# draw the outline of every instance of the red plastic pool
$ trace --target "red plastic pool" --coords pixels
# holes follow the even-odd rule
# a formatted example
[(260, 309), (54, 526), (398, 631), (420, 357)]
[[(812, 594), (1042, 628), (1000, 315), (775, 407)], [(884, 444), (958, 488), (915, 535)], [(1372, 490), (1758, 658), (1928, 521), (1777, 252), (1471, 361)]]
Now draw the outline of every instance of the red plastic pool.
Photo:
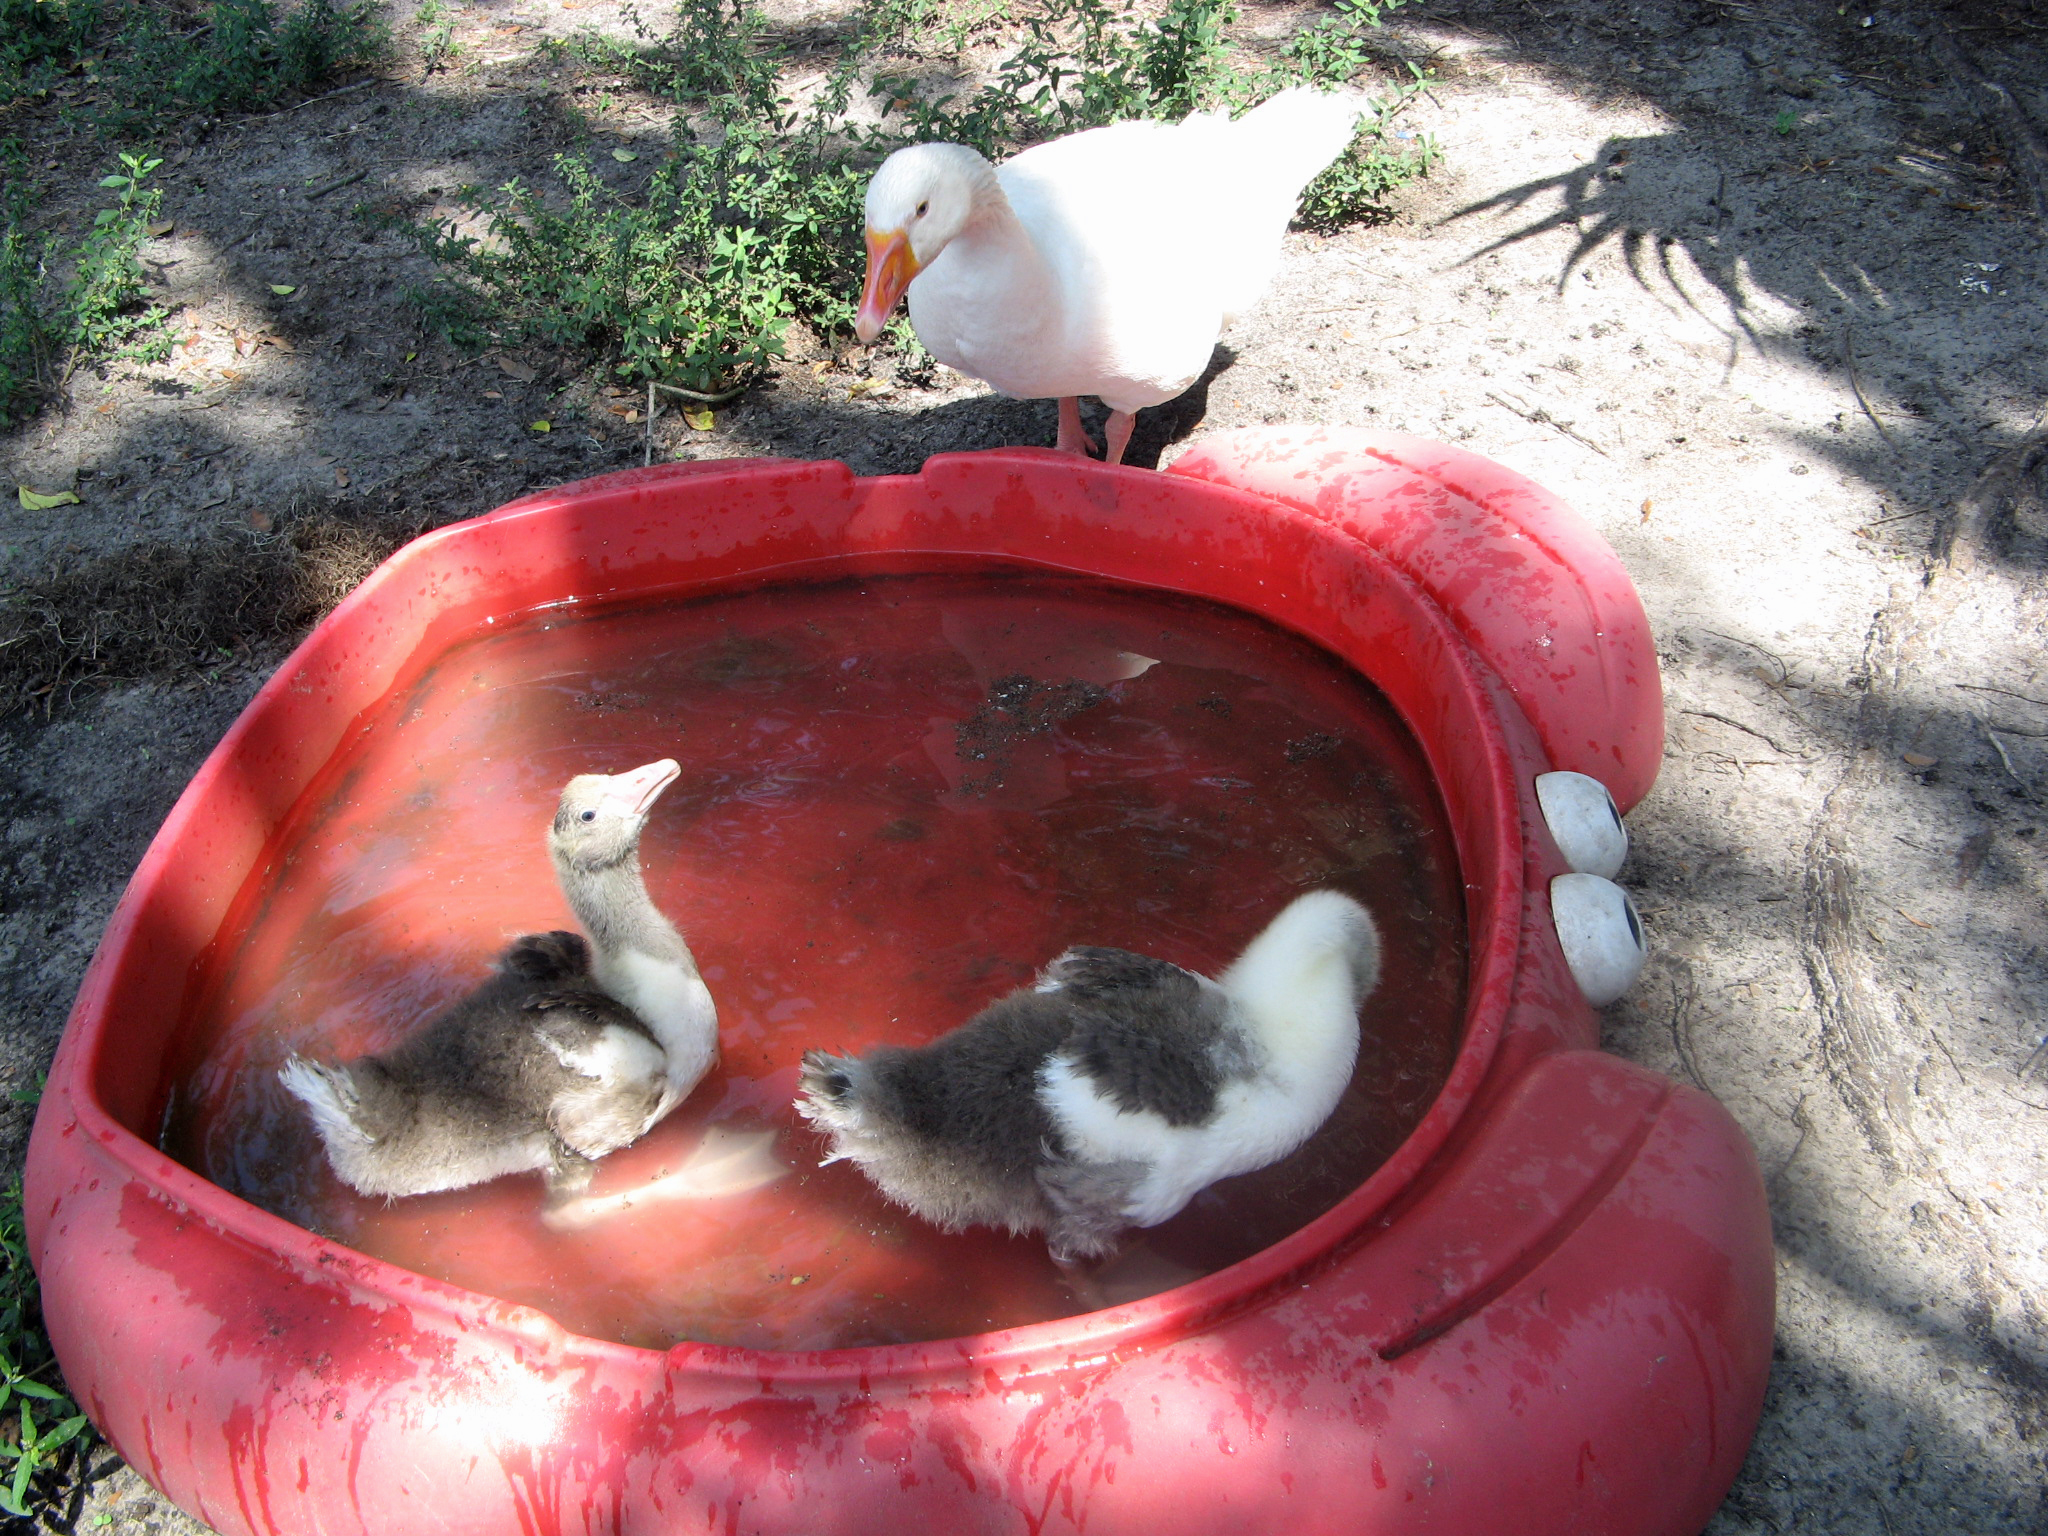
[[(1389, 434), (1275, 429), (1213, 439), (1162, 476), (1023, 451), (937, 457), (920, 476), (856, 480), (841, 465), (749, 460), (616, 475), (525, 500), (403, 550), (330, 617), (260, 694), (178, 803), (110, 924), (57, 1057), (31, 1146), (26, 1205), (50, 1334), (74, 1390), (121, 1453), (176, 1502), (225, 1532), (1107, 1531), (1692, 1533), (1736, 1474), (1759, 1411), (1771, 1340), (1772, 1274), (1763, 1192), (1747, 1142), (1715, 1102), (1597, 1051), (1597, 1019), (1569, 975), (1548, 916), (1548, 883), (1565, 869), (1535, 804), (1534, 776), (1561, 767), (1600, 777), (1625, 810), (1653, 781), (1662, 737), (1655, 664), (1642, 611), (1611, 551), (1541, 489), (1469, 453)], [(455, 1263), (453, 1239), (395, 1238), (366, 1215), (349, 1236), (498, 1295), (427, 1277), (268, 1214), (155, 1148), (160, 1137), (212, 1172), (188, 1097), (207, 1057), (191, 1023), (263, 966), (252, 909), (290, 905), (277, 868), (317, 808), (402, 800), (403, 772), (371, 753), (433, 676), (470, 666), (480, 638), (615, 604), (715, 605), (785, 590), (793, 611), (846, 583), (982, 583), (1003, 572), (1056, 611), (1058, 582), (1132, 593), (1122, 655), (1164, 604), (1214, 601), (1285, 628), (1372, 680), (1404, 725), (1439, 800), (1463, 901), (1463, 1007), (1397, 1145), (1357, 1150), (1364, 1181), (1302, 1206), (1321, 1213), (1250, 1255), (1191, 1232), (1192, 1282), (1068, 1318), (1026, 1274), (978, 1333), (961, 1321), (826, 1323), (825, 1289), (718, 1324), (557, 1303), (545, 1285), (507, 1301), (516, 1241)], [(1029, 967), (1053, 934), (1041, 910), (945, 892), (926, 938), (993, 922), (975, 941)], [(718, 945), (719, 872), (678, 876), (701, 958)], [(876, 850), (925, 842), (912, 817), (847, 795), (849, 821), (875, 820)], [(502, 769), (476, 801), (545, 793), (568, 759)], [(1284, 861), (1231, 895), (1249, 914), (1277, 882), (1328, 872)], [(488, 901), (447, 927), (457, 951), (498, 932)], [(1349, 710), (1338, 681), (1303, 695), (1289, 721)], [(1011, 809), (1035, 810), (1035, 745), (1013, 764)], [(907, 1285), (905, 1272), (851, 1265), (842, 1285)], [(924, 1341), (797, 1349), (790, 1340), (922, 1336)], [(958, 1261), (1014, 1271), (1020, 1252), (996, 1244)], [(1080, 748), (1130, 756), (1146, 722)], [(1302, 772), (1334, 772), (1337, 759), (1311, 729)], [(690, 1333), (777, 1345), (617, 1343)], [(1210, 697), (1161, 702), (1200, 725)], [(488, 866), (469, 873), (497, 892), (518, 876)], [(265, 1077), (246, 1057), (214, 1086)], [(1195, 933), (1174, 957), (1214, 963)], [(313, 931), (318, 902), (279, 925)], [(963, 844), (944, 859), (1011, 856)]]

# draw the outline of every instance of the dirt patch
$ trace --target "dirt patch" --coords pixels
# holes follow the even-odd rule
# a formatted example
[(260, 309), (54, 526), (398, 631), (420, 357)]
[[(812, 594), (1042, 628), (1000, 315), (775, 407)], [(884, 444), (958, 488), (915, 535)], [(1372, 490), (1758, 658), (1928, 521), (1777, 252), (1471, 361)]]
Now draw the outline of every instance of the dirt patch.
[[(2019, 123), (2048, 124), (2048, 49), (2037, 8), (1890, 11), (1663, 0), (1557, 8), (1440, 0), (1395, 15), (1387, 47), (1437, 72), (1412, 128), (1436, 135), (1447, 158), (1389, 227), (1293, 237), (1272, 297), (1232, 334), (1203, 388), (1141, 427), (1166, 460), (1188, 436), (1258, 421), (1358, 422), (1459, 442), (1538, 479), (1586, 514), (1628, 562), (1658, 631), (1671, 720), (1663, 778), (1632, 820), (1631, 884), (1657, 953), (1641, 984), (1608, 1015), (1613, 1049), (1719, 1095), (1756, 1142), (1778, 1224), (1780, 1320), (1771, 1396), (1750, 1463), (1712, 1530), (1921, 1536), (2042, 1530), (2048, 1401), (2048, 936), (2040, 834), (2048, 785), (2048, 527), (2038, 433), (2048, 388), (2040, 331), (2048, 270)], [(930, 452), (1053, 438), (1051, 403), (1001, 401), (972, 382), (813, 342), (702, 431), (551, 355), (466, 357), (431, 340), (400, 300), (425, 266), (377, 214), (449, 212), (458, 185), (538, 176), (574, 134), (534, 40), (614, 10), (483, 4), (451, 8), (463, 54), (276, 117), (218, 125), (164, 169), (169, 234), (149, 248), (162, 301), (179, 307), (180, 352), (164, 367), (73, 381), (72, 400), (0, 445), (17, 481), (80, 491), (84, 506), (4, 513), (7, 577), (54, 612), (64, 571), (148, 641), (100, 668), (110, 678), (181, 665), (187, 678), (70, 694), (93, 666), (58, 646), (21, 675), (68, 680), (0, 733), (10, 830), (0, 925), (8, 1086), (33, 1080), (119, 886), (181, 783), (321, 596), (297, 575), (330, 526), (384, 540), (644, 457), (839, 456), (861, 473), (914, 470)], [(117, 1531), (192, 1529), (121, 1472), (82, 1507)], [(652, 149), (666, 130), (631, 100), (577, 97), (609, 146)], [(101, 150), (53, 132), (47, 150), (85, 181)], [(217, 629), (209, 582), (257, 594)], [(825, 27), (838, 12), (789, 4), (789, 26)], [(1254, 6), (1255, 26), (1278, 27), (1293, 8)]]
[(406, 526), (343, 521), (325, 516), (306, 518), (275, 534), (215, 528), (189, 544), (161, 543), (127, 548), (61, 565), (47, 576), (19, 581), (0, 610), (0, 714), (38, 709), (46, 719), (83, 689), (155, 677), (181, 677), (216, 671), (225, 661), (274, 656), (279, 646), (297, 638), (417, 531)]
[(1054, 683), (1020, 674), (995, 680), (989, 685), (986, 701), (956, 727), (956, 753), (961, 763), (979, 765), (980, 773), (962, 779), (960, 791), (971, 796), (1002, 787), (1015, 745), (1024, 740), (1045, 736), (1064, 721), (1105, 701), (1110, 696), (1099, 685), (1070, 679)]

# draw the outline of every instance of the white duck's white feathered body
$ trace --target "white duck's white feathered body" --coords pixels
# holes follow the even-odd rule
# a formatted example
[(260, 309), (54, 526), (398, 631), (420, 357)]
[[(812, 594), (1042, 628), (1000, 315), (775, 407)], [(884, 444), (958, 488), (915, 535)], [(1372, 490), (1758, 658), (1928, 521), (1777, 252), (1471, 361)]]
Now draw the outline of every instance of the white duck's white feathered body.
[(1264, 294), (1301, 191), (1347, 145), (1362, 107), (1355, 97), (1298, 89), (1282, 93), (1237, 119), (1201, 113), (1175, 124), (1136, 120), (1091, 130), (1031, 148), (995, 168), (962, 145), (919, 145), (897, 152), (878, 172), (867, 197), (871, 267), (858, 325), (864, 337), (876, 334), (906, 282), (910, 317), (922, 344), (944, 363), (1019, 398), (1096, 396), (1126, 414), (1177, 396), (1201, 375), (1223, 330)]

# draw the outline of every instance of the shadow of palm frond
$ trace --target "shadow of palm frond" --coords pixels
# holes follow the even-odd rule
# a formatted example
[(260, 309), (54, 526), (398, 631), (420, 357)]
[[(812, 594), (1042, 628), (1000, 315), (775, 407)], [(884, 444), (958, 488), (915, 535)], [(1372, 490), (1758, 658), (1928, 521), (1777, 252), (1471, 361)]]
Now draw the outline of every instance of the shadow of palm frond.
[(1674, 219), (1659, 216), (1629, 184), (1627, 168), (1640, 157), (1653, 163), (1663, 151), (1674, 149), (1671, 135), (1609, 137), (1591, 160), (1562, 173), (1526, 182), (1455, 210), (1439, 222), (1439, 228), (1480, 215), (1521, 213), (1549, 196), (1557, 199), (1556, 209), (1470, 252), (1458, 265), (1466, 266), (1509, 247), (1565, 229), (1577, 230), (1577, 237), (1557, 276), (1559, 290), (1607, 244), (1615, 241), (1633, 278), (1647, 290), (1655, 287), (1646, 271), (1646, 256), (1671, 291), (1710, 324), (1717, 320), (1692, 298), (1670, 258), (1674, 247), (1684, 248), (1694, 268), (1713, 288), (1726, 306), (1726, 319), (1760, 350), (1765, 343), (1750, 322), (1750, 306), (1739, 277), (1746, 252), (1731, 224), (1727, 171), (1717, 171), (1713, 193), (1704, 199), (1701, 212)]

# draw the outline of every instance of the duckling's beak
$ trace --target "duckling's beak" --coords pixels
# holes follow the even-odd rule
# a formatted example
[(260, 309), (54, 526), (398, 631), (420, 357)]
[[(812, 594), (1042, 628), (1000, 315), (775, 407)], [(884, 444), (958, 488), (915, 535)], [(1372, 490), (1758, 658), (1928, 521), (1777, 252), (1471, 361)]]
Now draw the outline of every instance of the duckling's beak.
[(680, 775), (680, 765), (674, 759), (664, 759), (613, 777), (604, 792), (606, 801), (619, 813), (638, 817), (645, 816), (660, 793)]
[(922, 269), (911, 248), (907, 231), (900, 229), (879, 232), (869, 227), (865, 236), (868, 257), (866, 279), (855, 321), (856, 335), (865, 343), (872, 343), (885, 327), (892, 310), (911, 282)]

